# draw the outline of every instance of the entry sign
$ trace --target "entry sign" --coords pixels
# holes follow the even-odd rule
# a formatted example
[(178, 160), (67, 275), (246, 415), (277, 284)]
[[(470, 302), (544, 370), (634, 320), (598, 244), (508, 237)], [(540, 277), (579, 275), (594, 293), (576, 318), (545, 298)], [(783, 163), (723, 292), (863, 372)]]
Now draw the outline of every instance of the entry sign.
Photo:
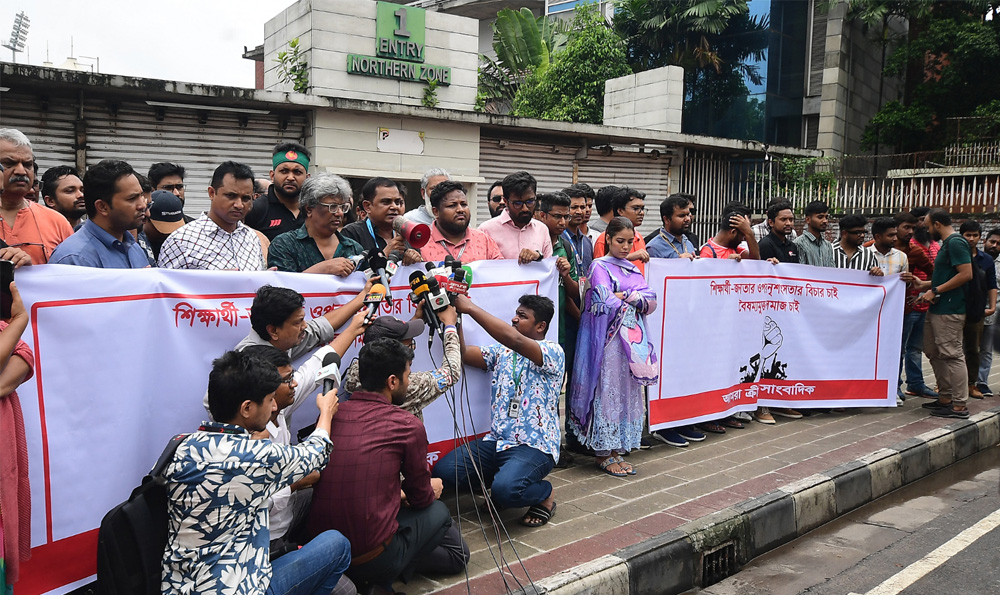
[(451, 67), (424, 64), (425, 58), (426, 10), (387, 2), (377, 2), (376, 31), (376, 56), (369, 56), (352, 54), (348, 54), (348, 73), (418, 82), (426, 82), (435, 81), (444, 86), (450, 85)]

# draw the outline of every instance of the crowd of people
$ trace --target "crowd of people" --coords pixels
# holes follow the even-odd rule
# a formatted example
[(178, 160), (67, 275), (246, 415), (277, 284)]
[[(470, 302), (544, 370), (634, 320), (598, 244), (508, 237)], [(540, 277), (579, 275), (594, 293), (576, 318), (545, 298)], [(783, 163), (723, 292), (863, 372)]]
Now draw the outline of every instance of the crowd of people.
[[(659, 360), (645, 323), (659, 301), (645, 279), (650, 258), (762, 260), (868, 271), (872, 277), (900, 276), (907, 286), (897, 397), (919, 396), (936, 417), (968, 418), (967, 400), (993, 393), (986, 385), (993, 353), (1000, 229), (983, 234), (979, 223), (968, 219), (956, 230), (946, 210), (920, 208), (872, 220), (869, 241), (865, 216), (844, 215), (835, 244), (828, 241), (829, 208), (821, 201), (805, 206), (805, 230), (796, 235), (793, 204), (778, 197), (767, 206), (765, 219), (754, 226), (750, 208), (738, 202), (725, 206), (713, 237), (701, 243), (692, 232), (696, 198), (676, 193), (659, 202), (660, 228), (644, 238), (638, 232), (647, 211), (644, 193), (629, 187), (576, 185), (542, 194), (530, 172), (518, 171), (489, 185), (485, 199), (492, 218), (474, 229), (466, 188), (443, 169), (430, 169), (420, 183), (420, 204), (403, 218), (430, 226), (430, 241), (417, 250), (392, 225), (405, 209), (404, 187), (387, 177), (373, 177), (362, 186), (357, 200), (348, 181), (330, 173), (309, 174), (310, 153), (296, 142), (276, 144), (268, 179), (258, 179), (246, 164), (226, 160), (215, 170), (208, 188), (209, 210), (198, 216), (185, 214), (185, 168), (162, 161), (141, 175), (123, 160), (103, 160), (81, 175), (71, 166), (51, 166), (40, 178), (30, 141), (16, 129), (0, 129), (0, 258), (20, 267), (48, 263), (89, 267), (292, 271), (345, 277), (365, 266), (363, 257), (375, 249), (406, 264), (455, 258), (465, 263), (509, 258), (522, 265), (553, 257), (559, 284), (557, 297), (521, 296), (508, 323), (460, 294), (433, 318), (441, 324), (444, 357), (438, 369), (411, 373), (416, 338), (425, 330), (425, 305), (409, 323), (387, 315), (370, 320), (362, 309), (373, 279), (351, 301), (309, 321), (301, 293), (267, 284), (255, 292), (247, 337), (213, 363), (204, 403), (210, 417), (180, 445), (167, 470), (169, 534), (164, 556), (163, 593), (336, 593), (392, 591), (393, 582), (421, 573), (460, 573), (470, 552), (441, 494), (459, 488), (486, 491), (487, 510), (527, 508), (519, 523), (529, 528), (548, 524), (558, 506), (547, 476), (567, 449), (590, 456), (598, 469), (617, 478), (638, 473), (627, 456), (655, 440), (680, 448), (755, 421), (773, 426), (775, 415), (798, 420), (800, 410), (763, 407), (715, 421), (648, 432), (645, 388), (658, 380)], [(0, 543), (8, 584), (17, 580), (19, 563), (29, 552), (27, 454), (15, 387), (31, 376), (32, 351), (20, 341), (28, 315), (12, 283), (13, 313), (0, 328)], [(457, 385), (464, 365), (490, 372), (492, 425), (484, 437), (465, 442), (429, 467), (422, 409)], [(295, 439), (289, 425), (290, 414), (312, 400), (320, 413), (314, 428)], [(481, 347), (463, 342), (459, 314), (475, 320), (495, 342)], [(363, 342), (354, 363), (329, 371), (359, 338)], [(934, 369), (937, 392), (922, 380), (922, 354)], [(548, 328), (558, 310), (557, 341), (549, 341)], [(331, 377), (339, 389), (317, 391)], [(558, 401), (565, 388), (565, 412)]]

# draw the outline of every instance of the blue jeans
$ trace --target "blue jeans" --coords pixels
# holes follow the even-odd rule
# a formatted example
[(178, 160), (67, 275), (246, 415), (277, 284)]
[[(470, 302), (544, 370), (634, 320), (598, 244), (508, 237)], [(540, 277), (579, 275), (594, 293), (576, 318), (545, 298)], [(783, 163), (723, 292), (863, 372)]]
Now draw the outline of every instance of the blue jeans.
[(980, 354), (980, 364), (978, 372), (977, 383), (987, 384), (989, 375), (992, 366), (994, 347), (994, 338), (997, 334), (999, 324), (995, 323), (990, 325), (985, 326), (981, 337)]
[(283, 555), (272, 562), (272, 579), (267, 591), (268, 595), (330, 594), (340, 578), (350, 565), (351, 555), (350, 543), (342, 534), (334, 530), (329, 530), (322, 533), (301, 548)]
[[(910, 312), (904, 314), (902, 334), (902, 358), (907, 390), (920, 391), (926, 387), (923, 376), (922, 365), (923, 339), (925, 312)], [(898, 384), (902, 385), (901, 378)]]
[(457, 485), (470, 489), (478, 485), (473, 460), (482, 475), (484, 485), (491, 486), (493, 503), (499, 508), (525, 507), (539, 504), (552, 494), (552, 485), (544, 479), (555, 465), (552, 456), (525, 445), (520, 445), (497, 452), (497, 442), (479, 438), (459, 447), (439, 460), (433, 468), (433, 475), (442, 479), (445, 489), (454, 489)]

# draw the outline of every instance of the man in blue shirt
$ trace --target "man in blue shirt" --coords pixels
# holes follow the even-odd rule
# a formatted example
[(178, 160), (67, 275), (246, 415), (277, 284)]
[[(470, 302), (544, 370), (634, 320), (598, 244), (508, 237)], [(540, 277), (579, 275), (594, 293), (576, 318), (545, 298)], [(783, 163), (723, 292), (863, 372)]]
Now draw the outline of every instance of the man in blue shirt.
[(691, 221), (690, 204), (688, 199), (678, 194), (673, 194), (660, 204), (660, 214), (663, 225), (652, 239), (646, 244), (650, 257), (663, 258), (684, 258), (693, 259), (697, 253), (695, 247), (685, 234), (685, 231), (689, 230)]
[(104, 160), (87, 170), (83, 180), (85, 204), (89, 220), (85, 221), (79, 230), (61, 243), (53, 252), (49, 262), (56, 264), (68, 264), (101, 268), (142, 268), (150, 266), (145, 253), (129, 231), (142, 227), (146, 205), (146, 201), (141, 186), (134, 170), (127, 162), (116, 160)]

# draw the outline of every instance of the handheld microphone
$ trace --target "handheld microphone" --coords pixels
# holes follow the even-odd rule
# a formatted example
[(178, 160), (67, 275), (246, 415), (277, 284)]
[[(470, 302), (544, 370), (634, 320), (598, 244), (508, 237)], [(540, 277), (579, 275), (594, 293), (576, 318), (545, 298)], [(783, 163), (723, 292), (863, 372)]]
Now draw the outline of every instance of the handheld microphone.
[(443, 335), (443, 327), (435, 312), (431, 307), (431, 301), (430, 296), (432, 279), (427, 278), (423, 272), (419, 271), (415, 271), (409, 276), (409, 281), (412, 292), (416, 302), (422, 299), (425, 301), (423, 313), (423, 318), (430, 328), (437, 331)]
[(316, 378), (323, 380), (322, 392), (324, 395), (328, 393), (335, 387), (339, 387), (341, 379), (339, 368), (340, 364), (340, 358), (336, 352), (329, 352), (324, 357), (321, 368), (316, 372)]
[(430, 239), (431, 231), (428, 225), (407, 220), (404, 216), (398, 216), (393, 220), (392, 227), (394, 232), (398, 234), (402, 235), (409, 247), (416, 249), (420, 248), (427, 244)]
[(377, 310), (380, 303), (386, 299), (388, 292), (386, 288), (381, 284), (375, 282), (372, 286), (369, 292), (365, 297), (363, 302), (367, 307), (365, 322), (370, 323), (374, 314)]
[[(375, 248), (370, 251), (368, 255), (368, 260), (369, 270), (374, 275), (378, 275), (387, 294), (390, 287), (390, 279), (391, 275), (388, 271), (389, 262), (384, 255), (379, 249)], [(396, 271), (393, 268), (393, 273)]]

